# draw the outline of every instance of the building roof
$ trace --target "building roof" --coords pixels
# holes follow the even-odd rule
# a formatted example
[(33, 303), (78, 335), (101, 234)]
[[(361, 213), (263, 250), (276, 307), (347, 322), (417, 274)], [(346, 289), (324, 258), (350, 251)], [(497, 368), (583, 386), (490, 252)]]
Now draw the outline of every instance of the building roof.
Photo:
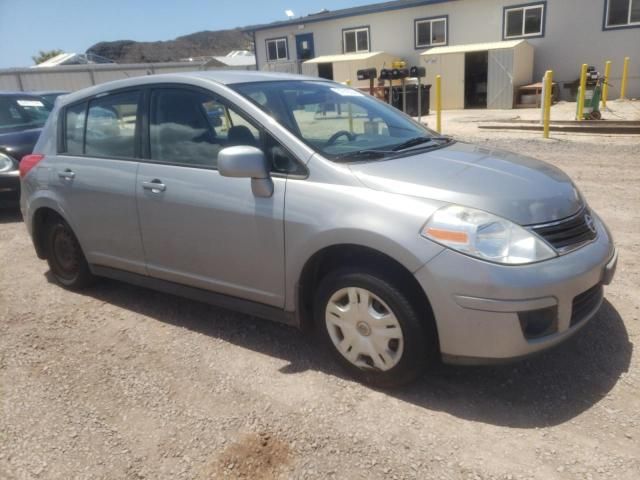
[(228, 66), (255, 66), (255, 56), (252, 52), (244, 50), (235, 50), (224, 56), (218, 56), (212, 57), (216, 60), (222, 64)]
[(31, 67), (32, 68), (54, 67), (64, 65), (75, 65), (98, 64), (110, 63), (111, 64), (116, 63), (109, 59), (96, 54), (70, 53), (61, 53), (45, 61)]
[(271, 22), (273, 23), (254, 25), (243, 28), (244, 31), (252, 32), (285, 26), (311, 23), (341, 18), (382, 12), (415, 7), (432, 4), (448, 2), (454, 0), (396, 0), (386, 2), (341, 9), (332, 11), (326, 10), (293, 19)]
[(513, 48), (527, 42), (523, 39), (518, 40), (502, 41), (497, 42), (481, 43), (457, 45), (452, 46), (434, 47), (420, 54), (423, 55), (434, 55), (480, 51)]
[(329, 63), (334, 63), (346, 61), (350, 61), (365, 60), (385, 53), (383, 52), (365, 52), (363, 53), (357, 53), (341, 54), (320, 56), (303, 62), (306, 64)]

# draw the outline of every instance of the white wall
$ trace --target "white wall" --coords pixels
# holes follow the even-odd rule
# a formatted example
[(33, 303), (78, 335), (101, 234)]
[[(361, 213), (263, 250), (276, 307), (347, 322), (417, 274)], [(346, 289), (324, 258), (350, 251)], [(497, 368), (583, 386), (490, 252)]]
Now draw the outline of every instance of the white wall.
[[(201, 65), (184, 62), (173, 62), (171, 63), (141, 64), (109, 64), (75, 65), (52, 67), (10, 69), (0, 70), (0, 90), (13, 91), (33, 91), (54, 90), (73, 91), (114, 80), (137, 76), (165, 73), (192, 71), (202, 69)], [(248, 67), (224, 67), (224, 69), (243, 70), (255, 70), (254, 66)], [(222, 67), (207, 67), (206, 70), (218, 70)]]
[[(424, 50), (414, 50), (414, 19), (448, 14), (448, 44), (454, 45), (502, 40), (502, 27), (503, 7), (525, 3), (521, 0), (459, 0), (404, 9), (305, 24), (302, 18), (300, 23), (256, 32), (256, 46), (259, 68), (262, 69), (266, 60), (265, 39), (287, 36), (290, 60), (296, 60), (295, 34), (314, 32), (315, 56), (342, 53), (342, 29), (363, 26), (370, 26), (370, 46), (372, 51), (384, 51), (414, 64), (420, 61), (419, 53)], [(534, 81), (538, 81), (547, 69), (554, 69), (554, 80), (561, 82), (574, 81), (579, 75), (581, 63), (593, 64), (602, 71), (605, 60), (613, 61), (610, 95), (614, 99), (618, 94), (624, 56), (632, 57), (628, 89), (628, 96), (640, 97), (640, 28), (634, 28), (602, 31), (605, 0), (547, 0), (545, 33), (544, 37), (526, 39), (535, 47), (533, 71)], [(561, 88), (561, 93), (569, 92)]]

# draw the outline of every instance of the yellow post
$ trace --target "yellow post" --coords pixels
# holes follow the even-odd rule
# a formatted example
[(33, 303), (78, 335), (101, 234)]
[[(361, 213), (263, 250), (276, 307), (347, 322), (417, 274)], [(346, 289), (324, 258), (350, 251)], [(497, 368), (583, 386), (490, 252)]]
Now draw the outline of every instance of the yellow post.
[(549, 138), (550, 111), (551, 105), (552, 92), (552, 88), (553, 70), (547, 70), (544, 77), (544, 88), (545, 94), (544, 98), (543, 123), (543, 138)]
[[(350, 101), (348, 103), (348, 116), (349, 132), (353, 134), (353, 116), (352, 105)], [(345, 82), (347, 86), (351, 86), (351, 80), (348, 80)]]
[(435, 86), (436, 90), (435, 94), (436, 108), (436, 130), (438, 133), (442, 133), (441, 124), (441, 75), (436, 75), (436, 84)]
[(623, 69), (621, 82), (620, 97), (621, 100), (625, 98), (626, 96), (627, 79), (628, 75), (628, 68), (630, 59), (629, 57), (625, 57), (623, 65)]
[(583, 64), (581, 69), (579, 93), (577, 101), (578, 101), (577, 112), (577, 120), (582, 120), (584, 119), (583, 115), (585, 94), (586, 84), (586, 74), (588, 66), (587, 64)]
[(602, 90), (602, 107), (606, 109), (606, 105), (608, 93), (608, 84), (610, 73), (611, 65), (611, 61), (606, 61), (605, 63), (604, 78), (604, 84)]

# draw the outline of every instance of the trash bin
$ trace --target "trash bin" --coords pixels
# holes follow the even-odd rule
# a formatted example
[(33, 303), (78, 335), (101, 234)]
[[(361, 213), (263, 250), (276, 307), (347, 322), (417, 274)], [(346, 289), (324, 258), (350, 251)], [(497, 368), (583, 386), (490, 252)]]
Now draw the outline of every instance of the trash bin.
[[(406, 102), (406, 114), (414, 117), (418, 116), (418, 84), (411, 84), (405, 86), (407, 99)], [(430, 106), (430, 84), (423, 85), (420, 86), (422, 90), (421, 91), (422, 115), (428, 115)], [(403, 90), (401, 86), (393, 86), (392, 95), (392, 106), (400, 110), (403, 108)], [(388, 86), (385, 89), (385, 98), (388, 99)]]

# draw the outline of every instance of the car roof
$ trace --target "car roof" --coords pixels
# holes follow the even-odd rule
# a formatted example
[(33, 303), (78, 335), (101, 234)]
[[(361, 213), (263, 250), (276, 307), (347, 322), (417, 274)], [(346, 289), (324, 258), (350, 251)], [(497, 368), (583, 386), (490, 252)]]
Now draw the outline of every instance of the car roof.
[(68, 94), (64, 96), (64, 104), (69, 104), (85, 98), (118, 89), (162, 83), (192, 83), (199, 84), (208, 82), (226, 85), (257, 82), (280, 81), (328, 81), (320, 78), (287, 73), (238, 70), (211, 70), (207, 71), (197, 71), (148, 75), (128, 78), (104, 83)]
[(70, 91), (60, 90), (44, 90), (40, 91), (33, 91), (27, 92), (34, 95), (42, 95), (61, 94), (68, 94), (69, 92)]
[(32, 92), (28, 92), (8, 91), (0, 91), (0, 96), (7, 97), (16, 97), (25, 98), (25, 97), (37, 99), (41, 98), (40, 94)]
[(226, 84), (245, 83), (271, 81), (302, 80), (318, 80), (318, 78), (289, 73), (239, 70), (212, 70), (208, 71), (201, 71), (187, 72), (183, 74), (187, 77), (202, 78), (212, 80), (219, 83)]

